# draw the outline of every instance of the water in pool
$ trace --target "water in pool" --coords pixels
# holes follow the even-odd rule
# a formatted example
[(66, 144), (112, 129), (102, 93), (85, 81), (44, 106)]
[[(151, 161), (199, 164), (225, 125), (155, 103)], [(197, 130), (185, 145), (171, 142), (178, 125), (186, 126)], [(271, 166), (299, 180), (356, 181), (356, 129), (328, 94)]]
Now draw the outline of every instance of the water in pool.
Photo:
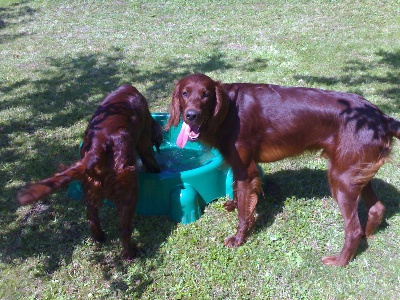
[[(200, 150), (186, 149), (181, 149), (168, 143), (166, 147), (162, 147), (160, 150), (160, 154), (156, 153), (155, 157), (161, 169), (161, 173), (168, 174), (177, 173), (198, 168), (210, 162), (215, 156), (209, 149), (205, 148)], [(140, 168), (142, 167), (139, 159), (138, 163)]]

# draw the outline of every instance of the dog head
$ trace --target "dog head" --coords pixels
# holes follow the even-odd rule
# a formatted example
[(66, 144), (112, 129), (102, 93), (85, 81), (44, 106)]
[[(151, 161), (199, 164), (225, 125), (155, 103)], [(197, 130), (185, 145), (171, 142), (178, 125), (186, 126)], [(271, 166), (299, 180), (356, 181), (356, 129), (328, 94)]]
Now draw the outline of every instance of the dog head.
[(177, 83), (173, 92), (172, 99), (170, 106), (170, 117), (167, 123), (166, 128), (179, 125), (181, 115), (187, 131), (188, 140), (196, 141), (206, 134), (214, 127), (219, 125), (226, 116), (229, 104), (220, 82), (215, 81), (203, 74), (192, 74), (182, 79)]

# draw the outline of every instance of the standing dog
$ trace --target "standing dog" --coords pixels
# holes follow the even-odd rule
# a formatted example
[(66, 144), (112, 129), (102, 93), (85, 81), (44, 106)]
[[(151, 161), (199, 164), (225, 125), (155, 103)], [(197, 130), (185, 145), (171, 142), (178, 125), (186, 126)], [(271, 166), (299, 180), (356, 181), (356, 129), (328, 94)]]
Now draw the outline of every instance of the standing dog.
[(22, 205), (31, 204), (65, 186), (73, 180), (81, 180), (87, 205), (87, 215), (94, 240), (99, 241), (104, 241), (105, 235), (101, 227), (98, 214), (104, 198), (113, 202), (116, 206), (119, 219), (119, 229), (123, 250), (123, 258), (133, 259), (135, 252), (130, 242), (132, 231), (132, 221), (138, 198), (138, 182), (135, 167), (137, 153), (149, 172), (161, 172), (153, 152), (153, 144), (159, 152), (159, 147), (162, 142), (162, 128), (151, 116), (146, 99), (141, 95), (137, 89), (129, 85), (125, 84), (106, 97), (96, 111), (91, 120), (85, 133), (83, 144), (81, 148), (81, 159), (64, 171), (56, 174), (52, 177), (32, 184), (18, 193), (18, 202)]
[[(188, 140), (194, 141), (199, 140), (219, 150), (228, 164), (232, 167), (235, 183), (235, 195), (233, 201), (228, 201), (225, 205), (226, 210), (231, 211), (237, 208), (239, 222), (236, 234), (224, 241), (226, 246), (237, 247), (244, 243), (251, 231), (254, 221), (254, 213), (261, 187), (257, 162), (271, 162), (299, 154), (306, 150), (315, 150), (322, 149), (322, 155), (329, 159), (328, 176), (332, 196), (337, 202), (344, 220), (345, 234), (345, 243), (340, 253), (336, 256), (327, 256), (322, 259), (323, 264), (341, 266), (347, 265), (354, 255), (361, 238), (370, 236), (381, 222), (385, 209), (372, 188), (371, 180), (389, 156), (393, 137), (400, 138), (400, 122), (384, 114), (376, 107), (358, 95), (317, 89), (297, 87), (284, 87), (276, 85), (243, 83), (223, 84), (202, 74), (193, 74), (180, 80), (173, 91), (169, 120), (166, 127), (177, 126), (181, 115), (184, 122), (177, 142), (182, 148)], [(365, 202), (368, 212), (368, 220), (364, 229), (360, 224), (357, 207), (361, 195)]]

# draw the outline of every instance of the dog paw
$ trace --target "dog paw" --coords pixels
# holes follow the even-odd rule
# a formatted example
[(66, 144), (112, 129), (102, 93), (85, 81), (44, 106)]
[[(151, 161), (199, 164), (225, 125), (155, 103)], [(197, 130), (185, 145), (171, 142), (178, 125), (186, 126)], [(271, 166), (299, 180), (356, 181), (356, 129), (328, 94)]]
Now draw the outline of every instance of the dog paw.
[(237, 207), (237, 202), (232, 200), (229, 200), (224, 203), (224, 207), (226, 211), (230, 212), (234, 211)]
[(133, 262), (135, 258), (136, 254), (136, 248), (133, 247), (129, 249), (124, 249), (121, 254), (122, 258), (128, 262)]
[(346, 266), (348, 263), (348, 261), (343, 262), (340, 258), (339, 256), (327, 256), (322, 258), (322, 262), (324, 265), (339, 266)]
[(106, 238), (105, 232), (103, 231), (98, 231), (100, 232), (94, 233), (92, 234), (93, 238), (96, 242), (102, 243), (105, 242)]
[(233, 248), (241, 246), (243, 243), (244, 242), (243, 239), (238, 238), (237, 235), (235, 235), (225, 240), (224, 245), (228, 247)]

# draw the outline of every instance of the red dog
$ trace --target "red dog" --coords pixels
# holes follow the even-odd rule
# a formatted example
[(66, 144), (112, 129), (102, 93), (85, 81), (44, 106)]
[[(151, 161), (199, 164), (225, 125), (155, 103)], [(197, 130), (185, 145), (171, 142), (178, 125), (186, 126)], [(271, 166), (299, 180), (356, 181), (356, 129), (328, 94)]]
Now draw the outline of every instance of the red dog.
[(104, 241), (105, 235), (101, 227), (98, 212), (104, 198), (114, 202), (118, 211), (120, 236), (123, 247), (123, 256), (128, 259), (133, 259), (135, 250), (131, 248), (132, 221), (138, 197), (138, 187), (137, 176), (135, 169), (137, 152), (149, 172), (161, 172), (153, 154), (153, 144), (158, 148), (162, 142), (162, 130), (160, 125), (151, 117), (146, 100), (135, 88), (129, 85), (123, 85), (114, 92), (107, 96), (97, 109), (87, 128), (81, 150), (82, 159), (65, 170), (51, 177), (32, 184), (26, 189), (18, 193), (18, 200), (21, 205), (26, 205), (37, 201), (47, 195), (54, 192), (74, 180), (82, 180), (83, 187), (87, 204), (87, 216), (93, 237), (97, 241)]
[[(170, 107), (170, 118), (166, 127), (177, 126), (181, 115), (184, 121), (183, 129), (177, 142), (182, 148), (187, 140), (195, 141), (199, 140), (219, 150), (225, 160), (232, 168), (235, 181), (235, 192), (234, 201), (228, 201), (225, 206), (229, 212), (237, 208), (239, 221), (237, 233), (225, 241), (225, 246), (236, 247), (242, 245), (250, 233), (254, 222), (254, 213), (261, 187), (257, 162), (271, 162), (299, 154), (306, 150), (323, 149), (322, 155), (329, 159), (328, 175), (331, 192), (338, 205), (344, 219), (345, 233), (345, 243), (339, 255), (323, 257), (323, 264), (341, 266), (347, 265), (354, 255), (361, 238), (370, 236), (381, 222), (385, 209), (372, 188), (371, 179), (388, 158), (393, 137), (400, 138), (400, 122), (384, 114), (376, 107), (358, 95), (325, 90), (297, 87), (284, 87), (275, 85), (242, 83), (224, 84), (215, 81), (203, 74), (188, 75), (179, 81), (174, 90)], [(365, 228), (361, 228), (357, 207), (361, 194), (368, 210), (368, 220)]]

